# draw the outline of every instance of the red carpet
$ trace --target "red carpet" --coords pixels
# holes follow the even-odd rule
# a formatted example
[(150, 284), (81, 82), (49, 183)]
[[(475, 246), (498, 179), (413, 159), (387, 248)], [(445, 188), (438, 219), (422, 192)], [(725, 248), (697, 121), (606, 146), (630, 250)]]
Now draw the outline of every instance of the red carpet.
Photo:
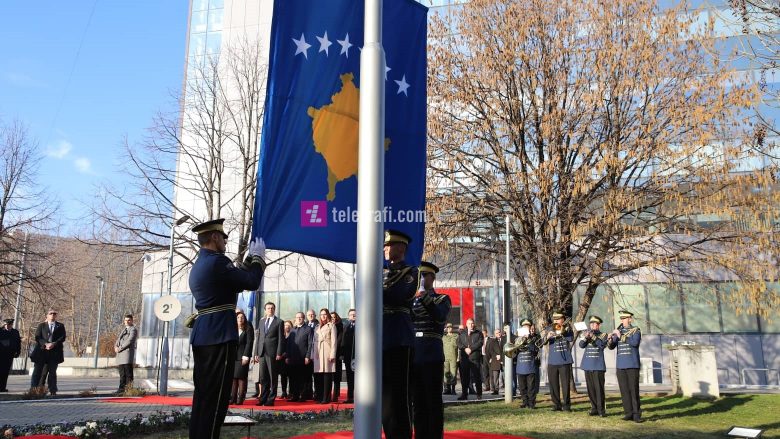
[[(444, 436), (445, 439), (531, 439), (526, 437), (520, 436), (494, 434), (459, 430), (461, 431), (445, 431)], [(317, 433), (310, 435), (296, 436), (288, 439), (353, 439), (353, 432), (349, 431), (342, 431), (344, 432), (328, 433)]]
[[(313, 412), (325, 411), (330, 409), (341, 410), (354, 408), (354, 404), (340, 404), (336, 403), (326, 404), (317, 404), (311, 401), (301, 402), (291, 402), (277, 398), (274, 406), (256, 406), (257, 399), (251, 399), (245, 401), (244, 405), (230, 405), (230, 408), (239, 409), (272, 410), (294, 412), (298, 413), (315, 411)], [(177, 406), (192, 406), (192, 397), (177, 397), (150, 395), (139, 398), (111, 398), (102, 400), (103, 402), (118, 403), (154, 404)]]
[(29, 436), (19, 436), (17, 437), (22, 437), (26, 439), (30, 438), (33, 439), (73, 439), (73, 437), (72, 436), (52, 435), (31, 435)]

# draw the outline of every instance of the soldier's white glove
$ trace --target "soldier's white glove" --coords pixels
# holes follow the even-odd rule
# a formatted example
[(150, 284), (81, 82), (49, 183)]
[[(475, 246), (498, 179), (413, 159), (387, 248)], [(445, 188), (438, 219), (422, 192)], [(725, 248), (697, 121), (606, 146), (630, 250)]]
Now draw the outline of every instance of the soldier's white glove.
[(248, 252), (249, 256), (255, 256), (259, 257), (263, 260), (265, 258), (266, 246), (262, 238), (257, 237), (250, 242)]

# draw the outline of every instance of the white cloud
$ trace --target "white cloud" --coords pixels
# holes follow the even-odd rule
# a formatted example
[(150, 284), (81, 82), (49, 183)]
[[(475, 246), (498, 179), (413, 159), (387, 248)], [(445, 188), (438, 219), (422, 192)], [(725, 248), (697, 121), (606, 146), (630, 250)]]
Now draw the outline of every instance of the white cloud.
[(49, 147), (46, 152), (46, 156), (58, 159), (63, 159), (69, 154), (72, 149), (72, 144), (65, 140), (61, 140), (57, 145)]
[(6, 72), (2, 75), (4, 80), (12, 85), (20, 87), (35, 88), (43, 87), (43, 83), (35, 79), (31, 76), (25, 73), (15, 72)]
[(74, 164), (78, 171), (82, 173), (92, 173), (91, 162), (88, 158), (84, 157), (79, 157), (74, 160)]

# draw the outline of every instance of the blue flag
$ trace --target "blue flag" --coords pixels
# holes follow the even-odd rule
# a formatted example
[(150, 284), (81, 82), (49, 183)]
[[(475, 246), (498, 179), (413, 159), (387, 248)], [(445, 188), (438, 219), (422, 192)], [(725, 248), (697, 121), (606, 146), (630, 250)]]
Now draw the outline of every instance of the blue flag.
[[(356, 262), (358, 131), (360, 81), (360, 50), (363, 44), (364, 2), (353, 0), (275, 0), (272, 26), (267, 94), (263, 127), (253, 228), (253, 235), (262, 237), (270, 249), (286, 250), (342, 262)], [(422, 255), (424, 228), (426, 157), (426, 80), (427, 8), (411, 0), (383, 0), (383, 45), (387, 61), (385, 84), (385, 209), (373, 216), (384, 218), (385, 227), (402, 231), (412, 237), (406, 262), (417, 264)]]

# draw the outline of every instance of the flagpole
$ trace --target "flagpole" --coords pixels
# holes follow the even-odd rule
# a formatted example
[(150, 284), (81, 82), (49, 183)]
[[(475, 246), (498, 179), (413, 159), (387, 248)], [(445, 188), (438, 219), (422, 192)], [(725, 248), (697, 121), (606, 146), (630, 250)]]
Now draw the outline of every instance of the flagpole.
[(382, 351), (382, 256), (383, 218), (374, 216), (384, 208), (384, 85), (385, 57), (381, 42), (382, 28), (382, 0), (365, 0), (364, 33), (364, 46), (361, 53), (360, 80), (358, 199), (356, 301), (356, 312), (361, 322), (360, 329), (356, 331), (356, 375), (354, 433), (355, 439), (373, 439), (381, 437)]

